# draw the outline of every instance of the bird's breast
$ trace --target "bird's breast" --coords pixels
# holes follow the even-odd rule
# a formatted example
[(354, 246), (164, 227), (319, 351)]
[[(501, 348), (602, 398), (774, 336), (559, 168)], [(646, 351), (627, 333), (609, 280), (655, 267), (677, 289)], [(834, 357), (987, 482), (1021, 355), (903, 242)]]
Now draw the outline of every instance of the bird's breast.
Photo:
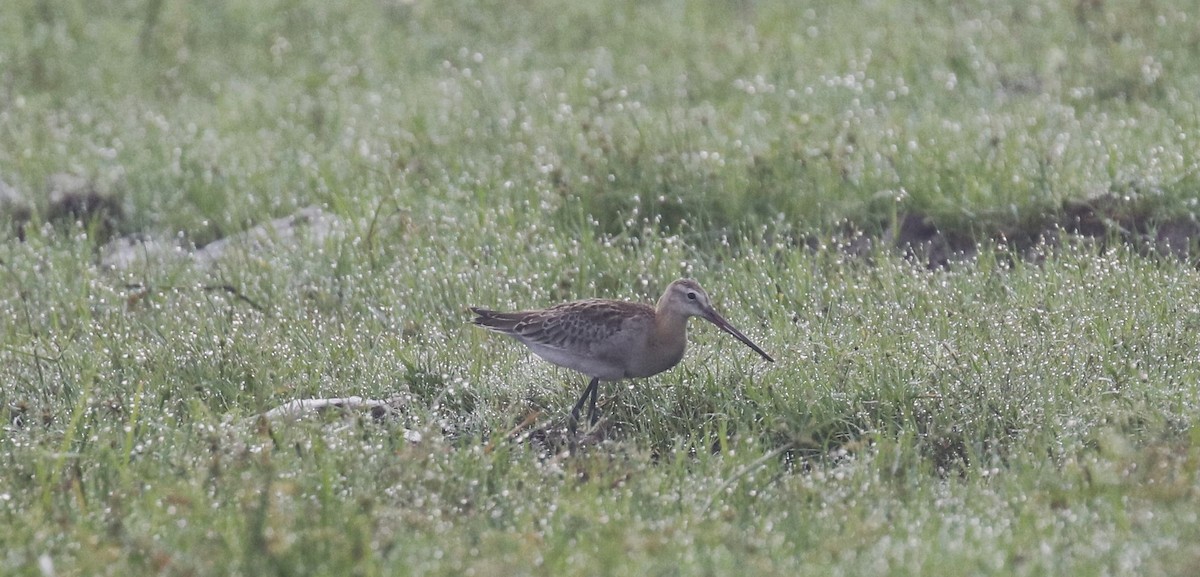
[(648, 377), (666, 371), (678, 364), (684, 355), (686, 347), (686, 336), (666, 335), (666, 339), (661, 335), (656, 335), (648, 339), (643, 347), (639, 348), (636, 354), (631, 356), (626, 368), (626, 376), (632, 378), (639, 378)]

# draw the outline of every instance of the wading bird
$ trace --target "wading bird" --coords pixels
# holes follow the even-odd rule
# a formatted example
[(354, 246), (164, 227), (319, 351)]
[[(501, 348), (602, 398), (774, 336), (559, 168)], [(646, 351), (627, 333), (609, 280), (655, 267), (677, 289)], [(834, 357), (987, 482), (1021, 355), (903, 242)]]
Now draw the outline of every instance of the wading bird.
[(687, 319), (700, 316), (738, 339), (771, 363), (774, 359), (728, 322), (714, 309), (709, 297), (695, 280), (681, 279), (670, 283), (654, 308), (646, 304), (602, 299), (590, 299), (564, 303), (544, 309), (515, 312), (499, 312), (473, 307), (469, 309), (477, 315), (473, 323), (486, 329), (514, 337), (544, 360), (590, 376), (591, 380), (571, 412), (568, 426), (573, 447), (581, 409), (585, 401), (589, 399), (589, 423), (594, 426), (597, 420), (596, 403), (598, 382), (647, 377), (667, 370), (677, 365), (685, 353)]

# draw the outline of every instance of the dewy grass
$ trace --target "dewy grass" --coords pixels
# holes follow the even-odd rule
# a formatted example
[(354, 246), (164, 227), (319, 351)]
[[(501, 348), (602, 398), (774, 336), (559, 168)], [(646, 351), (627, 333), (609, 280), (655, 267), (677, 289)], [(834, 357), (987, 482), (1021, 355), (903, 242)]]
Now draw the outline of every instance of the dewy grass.
[(381, 194), (398, 194), (405, 205), (430, 203), (442, 211), (466, 211), (503, 189), (525, 215), (554, 211), (564, 225), (590, 215), (606, 233), (618, 234), (643, 217), (679, 231), (687, 224), (742, 231), (780, 220), (807, 232), (850, 220), (867, 226), (889, 218), (895, 206), (931, 215), (948, 233), (1019, 229), (1069, 200), (1110, 192), (1172, 215), (1194, 209), (1195, 102), (1183, 96), (1197, 91), (1195, 31), (1183, 6), (1164, 0), (1143, 11), (1121, 3), (1078, 8), (1043, 2), (1001, 9), (985, 4), (921, 11), (894, 1), (862, 7), (768, 4), (736, 9), (710, 4), (588, 7), (543, 2), (520, 9), (495, 4), (407, 5), (353, 8), (225, 4), (218, 10), (135, 6), (94, 13), (69, 3), (39, 11), (20, 2), (9, 5), (2, 51), (14, 92), (0, 154), (7, 177), (35, 190), (49, 173), (72, 169), (117, 185), (127, 192), (136, 224), (182, 232), (201, 243), (313, 202), (374, 208)]
[[(1195, 268), (1118, 245), (1058, 237), (1019, 255), (985, 241), (975, 258), (932, 273), (885, 250), (850, 246), (846, 229), (922, 212), (947, 231), (980, 237), (1038, 222), (1068, 200), (1110, 194), (1150, 221), (1195, 212), (1198, 45), (1190, 4), (1169, 1), (1084, 3), (786, 3), (384, 2), (367, 5), (225, 1), (214, 3), (0, 3), (0, 180), (28, 193), (34, 218), (22, 242), (5, 225), (0, 268), (0, 574), (385, 575), (638, 574), (1183, 575), (1198, 562), (1200, 313)], [(779, 361), (767, 367), (709, 326), (693, 325), (689, 352), (677, 368), (650, 379), (605, 385), (605, 440), (570, 458), (546, 449), (587, 380), (470, 328), (467, 305), (529, 309), (589, 296), (650, 301), (678, 276), (697, 277), (726, 316)], [(210, 266), (152, 256), (120, 272), (99, 267), (88, 223), (47, 223), (43, 183), (57, 172), (76, 172), (115, 192), (126, 214), (119, 231), (198, 246), (315, 203), (337, 218), (339, 234), (266, 249), (238, 248)], [(356, 396), (395, 401), (388, 419), (355, 413), (267, 421), (259, 415), (290, 400)]]
[[(606, 413), (617, 427), (608, 441), (571, 460), (540, 454), (536, 446), (504, 437), (533, 408), (544, 410), (537, 424), (559, 426), (584, 380), (470, 332), (465, 313), (454, 306), (478, 287), (495, 302), (551, 300), (557, 262), (543, 251), (517, 251), (513, 240), (494, 248), (508, 283), (437, 241), (451, 225), (433, 225), (406, 238), (384, 279), (429, 277), (429, 284), (381, 281), (361, 257), (339, 281), (347, 305), (322, 310), (312, 288), (288, 282), (295, 265), (282, 261), (246, 273), (245, 282), (281, 291), (266, 315), (230, 299), (186, 291), (130, 302), (111, 298), (102, 278), (91, 292), (71, 291), (67, 270), (91, 268), (87, 254), (50, 248), (39, 295), (12, 293), (5, 299), (8, 375), (5, 506), (13, 526), (3, 537), (21, 565), (47, 551), (61, 569), (202, 572), (583, 572), (629, 570), (734, 571), (749, 564), (768, 574), (810, 570), (917, 573), (1101, 571), (1169, 572), (1189, 561), (1180, 541), (1195, 536), (1195, 404), (1194, 271), (1121, 252), (1068, 249), (1044, 265), (1008, 267), (1001, 258), (934, 274), (882, 253), (872, 265), (819, 253), (764, 249), (700, 260), (686, 246), (666, 238), (582, 250), (575, 259), (607, 258), (660, 277), (668, 263), (688, 262), (695, 277), (712, 279), (730, 316), (778, 352), (780, 366), (763, 369), (714, 332), (695, 326), (692, 351), (676, 371), (615, 389)], [(254, 414), (296, 397), (360, 394), (376, 397), (411, 392), (403, 418), (394, 422), (333, 418), (265, 424)], [(92, 312), (60, 347), (61, 358), (22, 356), (29, 332), (52, 333), (49, 315), (20, 322), (19, 307), (54, 308), (57, 294)], [(16, 244), (4, 255), (9, 270), (30, 270), (35, 248)], [(42, 396), (30, 365), (41, 362), (62, 393)], [(636, 282), (611, 296), (636, 298), (657, 292)], [(569, 235), (546, 231), (547, 246), (571, 247)]]

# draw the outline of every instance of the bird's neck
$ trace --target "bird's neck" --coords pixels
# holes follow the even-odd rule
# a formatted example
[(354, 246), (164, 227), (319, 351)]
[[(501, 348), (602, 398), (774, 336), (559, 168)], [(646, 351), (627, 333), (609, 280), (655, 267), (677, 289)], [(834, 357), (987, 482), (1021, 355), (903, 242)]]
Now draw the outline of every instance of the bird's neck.
[(673, 314), (669, 311), (660, 311), (655, 317), (654, 338), (658, 346), (667, 349), (682, 349), (686, 342), (686, 328), (688, 317), (680, 314)]

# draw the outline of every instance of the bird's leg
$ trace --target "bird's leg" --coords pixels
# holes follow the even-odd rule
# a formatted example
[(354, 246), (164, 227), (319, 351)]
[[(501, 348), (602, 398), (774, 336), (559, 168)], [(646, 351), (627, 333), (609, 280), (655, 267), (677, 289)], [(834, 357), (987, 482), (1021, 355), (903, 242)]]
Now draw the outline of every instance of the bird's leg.
[(594, 425), (594, 418), (596, 390), (599, 382), (599, 378), (593, 378), (580, 397), (571, 412), (568, 427), (572, 448), (573, 450), (576, 437), (576, 432), (581, 410), (583, 405), (590, 395), (592, 400), (589, 416), (593, 418), (592, 424)]
[(589, 406), (589, 417), (590, 427), (595, 427), (598, 419), (598, 414), (596, 404), (597, 404), (598, 388), (598, 383), (599, 379), (597, 378), (590, 384), (591, 392)]

